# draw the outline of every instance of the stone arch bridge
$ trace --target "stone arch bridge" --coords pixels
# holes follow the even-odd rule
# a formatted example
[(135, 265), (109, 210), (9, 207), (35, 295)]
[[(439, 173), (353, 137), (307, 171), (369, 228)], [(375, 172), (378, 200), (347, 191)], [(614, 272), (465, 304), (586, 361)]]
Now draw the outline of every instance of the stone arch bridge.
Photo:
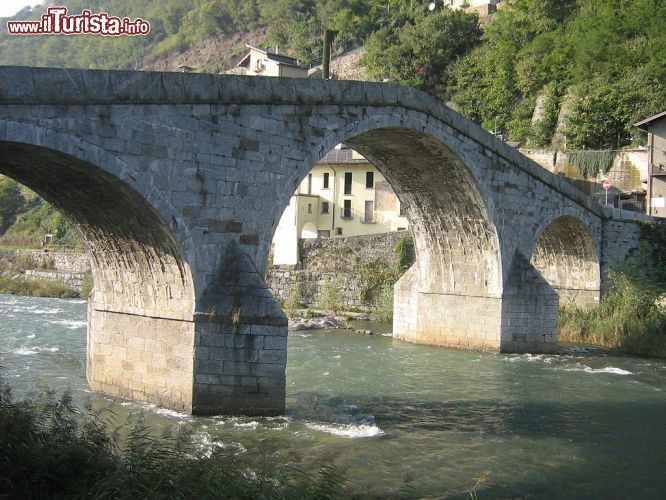
[(0, 67), (0, 172), (30, 187), (65, 213), (79, 227), (91, 254), (95, 288), (88, 305), (87, 376), (93, 389), (198, 414), (225, 413), (276, 414), (284, 411), (287, 319), (264, 284), (263, 276), (273, 232), (295, 188), (320, 158), (341, 141), (353, 147), (381, 169), (406, 207), (417, 252), (417, 261), (396, 285), (394, 333), (397, 338), (416, 343), (505, 352), (550, 352), (557, 346), (558, 300), (597, 301), (604, 284), (604, 270), (636, 247), (640, 216), (603, 207), (423, 92), (391, 85), (355, 82), (187, 74)]

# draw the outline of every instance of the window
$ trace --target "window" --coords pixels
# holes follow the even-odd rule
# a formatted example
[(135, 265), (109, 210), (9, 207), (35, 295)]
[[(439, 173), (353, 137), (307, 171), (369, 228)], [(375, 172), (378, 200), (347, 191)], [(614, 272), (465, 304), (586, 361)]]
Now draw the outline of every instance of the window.
[(328, 214), (329, 212), (329, 202), (322, 202), (321, 207), (321, 214)]
[(352, 193), (352, 172), (345, 172), (344, 183), (344, 195), (348, 195)]
[(344, 200), (344, 204), (342, 217), (345, 218), (350, 218), (352, 217), (351, 206), (351, 200)]
[(310, 203), (309, 202), (307, 210), (308, 214), (312, 214), (312, 204)]
[(324, 189), (328, 189), (329, 187), (329, 173), (324, 173), (323, 176), (323, 187)]
[(335, 234), (337, 235), (341, 235), (343, 234), (342, 229), (341, 227), (336, 227), (335, 230)]
[(367, 172), (366, 173), (366, 188), (373, 188), (374, 186), (374, 172), (370, 171), (369, 171)]

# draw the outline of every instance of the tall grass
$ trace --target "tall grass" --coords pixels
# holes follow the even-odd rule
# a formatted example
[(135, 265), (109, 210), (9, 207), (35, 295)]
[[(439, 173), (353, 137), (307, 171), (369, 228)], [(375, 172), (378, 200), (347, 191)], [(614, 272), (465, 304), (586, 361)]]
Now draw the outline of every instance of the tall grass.
[(176, 427), (157, 437), (152, 435), (140, 417), (133, 422), (125, 438), (120, 437), (119, 428), (114, 428), (109, 415), (75, 408), (69, 393), (57, 398), (53, 392), (18, 401), (13, 396), (8, 385), (0, 387), (0, 481), (3, 498), (56, 498), (68, 497), (101, 499), (170, 498), (298, 499), (321, 498), (345, 498), (343, 473), (335, 467), (324, 467), (315, 477), (297, 469), (266, 465), (261, 472), (254, 471), (247, 459), (220, 446), (204, 450), (197, 446), (185, 426)]
[(80, 293), (70, 288), (63, 283), (57, 281), (35, 280), (28, 280), (16, 277), (0, 276), (0, 293), (32, 296), (41, 297), (70, 298), (79, 297)]
[(657, 303), (660, 296), (664, 291), (662, 287), (629, 270), (608, 273), (612, 286), (611, 290), (600, 304), (585, 308), (569, 304), (563, 307), (560, 314), (560, 341), (593, 344), (609, 347), (619, 347), (633, 353), (666, 357), (666, 318)]

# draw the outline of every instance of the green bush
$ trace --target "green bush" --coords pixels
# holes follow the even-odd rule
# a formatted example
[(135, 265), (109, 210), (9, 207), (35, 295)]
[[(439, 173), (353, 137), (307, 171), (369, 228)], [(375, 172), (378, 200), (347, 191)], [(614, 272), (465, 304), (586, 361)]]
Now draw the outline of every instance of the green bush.
[(342, 300), (342, 286), (339, 280), (336, 279), (325, 282), (322, 287), (316, 298), (316, 304), (319, 309), (333, 312), (335, 314), (342, 310), (343, 305)]
[[(666, 318), (657, 305), (657, 301), (663, 292), (663, 288), (632, 271), (627, 270), (608, 273), (613, 287), (604, 300), (598, 304), (587, 308), (583, 308), (569, 304), (562, 308), (560, 316), (560, 341), (587, 343), (610, 347), (621, 347), (630, 352), (643, 354), (666, 355)], [(649, 346), (657, 350), (652, 351)]]
[(393, 318), (393, 309), (394, 289), (392, 285), (387, 285), (381, 289), (375, 301), (372, 311), (372, 315), (375, 320), (385, 322), (390, 322)]
[(289, 317), (293, 317), (298, 309), (302, 308), (302, 284), (300, 280), (295, 282), (293, 286), (290, 289), (284, 301), (284, 308), (286, 312)]
[(192, 431), (186, 426), (175, 426), (158, 437), (151, 434), (141, 417), (130, 419), (125, 427), (115, 427), (111, 411), (94, 412), (77, 408), (68, 392), (58, 399), (52, 391), (19, 401), (15, 400), (8, 385), (1, 385), (0, 390), (0, 479), (4, 498), (61, 498), (66, 497), (107, 499), (159, 498), (193, 498), (284, 499), (345, 498), (343, 473), (335, 467), (323, 467), (318, 476), (309, 475), (297, 469), (264, 464), (258, 472), (254, 472), (250, 456), (236, 454), (234, 448), (213, 446), (203, 452), (194, 441)]
[(80, 293), (80, 297), (87, 300), (91, 293), (94, 287), (94, 283), (92, 275), (86, 275), (83, 280)]
[(410, 235), (406, 235), (397, 241), (393, 248), (396, 255), (396, 261), (395, 266), (398, 273), (403, 273), (409, 269), (415, 260), (415, 251), (413, 241)]

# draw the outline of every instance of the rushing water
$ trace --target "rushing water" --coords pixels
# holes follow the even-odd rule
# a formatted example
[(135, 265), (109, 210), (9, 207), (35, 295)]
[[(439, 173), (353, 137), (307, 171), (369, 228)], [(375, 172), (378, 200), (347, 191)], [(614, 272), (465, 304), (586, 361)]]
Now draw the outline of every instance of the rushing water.
[(312, 470), (326, 463), (341, 467), (355, 490), (369, 496), (469, 498), (468, 492), (482, 475), (486, 480), (477, 489), (480, 499), (529, 495), (542, 498), (665, 498), (666, 494), (666, 362), (659, 360), (626, 357), (595, 349), (563, 348), (560, 355), (513, 355), (485, 354), (409, 345), (382, 335), (366, 336), (343, 331), (300, 332), (290, 333), (287, 374), (287, 415), (276, 418), (195, 418), (123, 400), (89, 393), (84, 374), (86, 311), (85, 302), (0, 295), (0, 374), (20, 394), (47, 386), (56, 390), (71, 389), (77, 401), (111, 405), (120, 416), (141, 411), (155, 428), (187, 422), (203, 444), (221, 443), (247, 453), (263, 454), (273, 462), (298, 463)]

